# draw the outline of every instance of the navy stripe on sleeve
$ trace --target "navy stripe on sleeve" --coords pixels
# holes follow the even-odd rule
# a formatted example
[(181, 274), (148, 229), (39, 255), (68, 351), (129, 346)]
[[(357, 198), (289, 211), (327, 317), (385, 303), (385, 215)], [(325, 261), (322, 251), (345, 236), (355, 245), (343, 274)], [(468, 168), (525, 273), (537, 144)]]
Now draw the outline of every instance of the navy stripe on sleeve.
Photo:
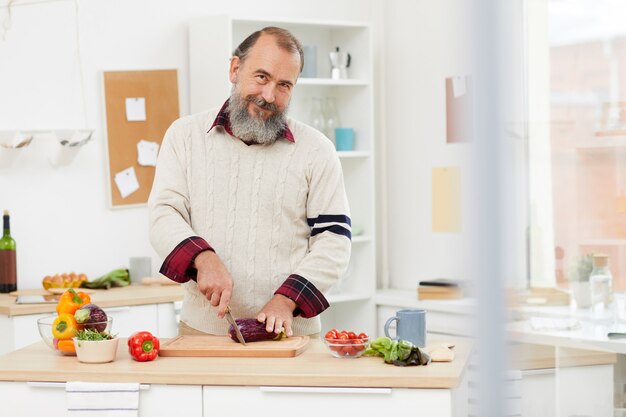
[(311, 233), (311, 237), (315, 236), (316, 235), (327, 231), (332, 232), (336, 234), (345, 236), (349, 239), (351, 239), (351, 231), (342, 226), (338, 225), (332, 225), (330, 226), (322, 227), (318, 228), (314, 228)]
[(317, 223), (329, 223), (333, 222), (338, 223), (344, 223), (351, 226), (351, 220), (348, 216), (344, 215), (320, 215), (316, 218), (307, 218), (307, 222), (310, 227), (313, 227)]

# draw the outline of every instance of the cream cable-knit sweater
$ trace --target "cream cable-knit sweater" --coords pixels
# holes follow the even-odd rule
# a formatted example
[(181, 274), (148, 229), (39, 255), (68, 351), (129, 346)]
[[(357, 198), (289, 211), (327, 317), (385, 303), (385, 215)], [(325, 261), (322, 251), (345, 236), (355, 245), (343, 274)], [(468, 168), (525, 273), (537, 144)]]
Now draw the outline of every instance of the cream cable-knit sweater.
[[(208, 131), (218, 111), (210, 111), (180, 118), (168, 129), (162, 144), (150, 199), (151, 242), (158, 254), (164, 258), (182, 241), (191, 236), (201, 236), (213, 247), (233, 277), (234, 286), (231, 307), (237, 318), (256, 317), (257, 313), (290, 274), (298, 274), (312, 283), (323, 293), (336, 283), (347, 267), (351, 246), (350, 240), (345, 236), (326, 231), (311, 237), (311, 229), (306, 218), (314, 219), (321, 215), (350, 215), (340, 162), (331, 142), (315, 129), (292, 119), (287, 121), (296, 143), (281, 139), (269, 146), (255, 145), (249, 146), (229, 135), (219, 126)], [(198, 290), (195, 282), (191, 280), (184, 284), (185, 291), (181, 319), (194, 328), (212, 334), (227, 334), (227, 320), (217, 318), (216, 310)], [(312, 334), (321, 331), (319, 317), (308, 319), (295, 317), (292, 327), (295, 335)], [(344, 228), (350, 229), (349, 225), (341, 223)]]

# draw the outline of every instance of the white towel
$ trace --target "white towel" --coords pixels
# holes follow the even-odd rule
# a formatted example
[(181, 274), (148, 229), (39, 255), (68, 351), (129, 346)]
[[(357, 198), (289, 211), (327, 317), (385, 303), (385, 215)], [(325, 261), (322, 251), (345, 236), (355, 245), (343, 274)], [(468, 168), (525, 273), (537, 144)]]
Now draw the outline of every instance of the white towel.
[(66, 391), (67, 417), (138, 417), (139, 395), (139, 383), (108, 383), (71, 381), (66, 383)]

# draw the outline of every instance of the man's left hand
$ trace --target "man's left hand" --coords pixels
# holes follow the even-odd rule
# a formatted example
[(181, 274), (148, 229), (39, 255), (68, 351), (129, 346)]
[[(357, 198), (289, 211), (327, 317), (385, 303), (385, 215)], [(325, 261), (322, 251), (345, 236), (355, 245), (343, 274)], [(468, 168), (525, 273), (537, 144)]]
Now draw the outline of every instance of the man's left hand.
[(257, 316), (257, 321), (266, 323), (266, 331), (278, 334), (280, 333), (283, 327), (287, 336), (292, 336), (293, 332), (291, 326), (293, 319), (293, 312), (297, 306), (293, 300), (280, 294), (275, 294), (269, 302), (264, 305)]

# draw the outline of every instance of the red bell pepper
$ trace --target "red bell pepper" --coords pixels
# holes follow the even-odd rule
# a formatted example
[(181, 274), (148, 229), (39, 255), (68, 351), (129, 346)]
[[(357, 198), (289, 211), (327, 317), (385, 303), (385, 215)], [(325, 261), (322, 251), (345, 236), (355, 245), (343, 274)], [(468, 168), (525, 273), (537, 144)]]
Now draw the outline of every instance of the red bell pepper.
[(129, 352), (133, 359), (140, 362), (153, 360), (157, 357), (160, 346), (159, 340), (149, 332), (145, 331), (133, 333), (128, 340)]

